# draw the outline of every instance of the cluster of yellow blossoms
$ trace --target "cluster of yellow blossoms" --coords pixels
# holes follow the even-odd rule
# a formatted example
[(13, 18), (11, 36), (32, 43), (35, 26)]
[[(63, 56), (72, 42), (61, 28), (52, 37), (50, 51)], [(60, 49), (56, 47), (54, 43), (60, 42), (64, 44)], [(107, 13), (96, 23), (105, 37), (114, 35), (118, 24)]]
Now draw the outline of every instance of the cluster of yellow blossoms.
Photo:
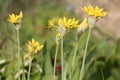
[(61, 25), (66, 28), (77, 28), (78, 26), (78, 22), (80, 21), (73, 18), (68, 19), (65, 17), (57, 19), (57, 21), (55, 21), (55, 19), (54, 18), (48, 21), (48, 27), (50, 28), (54, 26), (55, 26), (55, 22), (57, 22), (58, 27), (60, 25)]
[[(66, 32), (66, 29), (77, 28), (79, 27), (78, 22), (80, 21), (73, 18), (68, 19), (65, 17), (62, 18), (56, 19), (54, 18), (48, 21), (48, 28), (52, 28), (53, 27), (58, 26), (57, 28), (56, 41), (57, 45), (59, 41), (62, 37), (63, 37)], [(55, 26), (55, 24), (56, 24), (56, 25)]]
[(28, 59), (29, 58), (29, 54), (30, 54), (30, 56), (37, 54), (37, 52), (41, 50), (43, 48), (43, 44), (42, 46), (37, 40), (36, 42), (33, 38), (32, 41), (28, 41), (28, 53), (26, 55), (25, 53), (24, 59)]
[(21, 10), (19, 14), (20, 15), (16, 15), (12, 13), (13, 14), (9, 15), (9, 18), (7, 20), (11, 23), (16, 24), (21, 23), (21, 19), (23, 18), (23, 14)]
[(90, 5), (87, 7), (86, 6), (81, 9), (90, 16), (93, 16), (98, 19), (98, 18), (105, 17), (107, 14), (107, 12), (103, 12), (103, 8), (100, 9), (97, 5), (94, 9), (94, 7)]
[(103, 8), (99, 8), (97, 5), (94, 9), (94, 7), (90, 5), (87, 7), (86, 6), (82, 8), (83, 11), (88, 14), (88, 18), (84, 18), (82, 22), (79, 24), (79, 20), (73, 19), (75, 18), (71, 19), (72, 18), (68, 19), (65, 17), (57, 19), (57, 21), (54, 20), (54, 19), (49, 20), (48, 23), (48, 27), (51, 28), (55, 26), (56, 26), (55, 23), (56, 22), (57, 22), (57, 27), (58, 25), (56, 37), (57, 39), (55, 40), (60, 40), (61, 36), (62, 38), (66, 32), (66, 29), (77, 28), (77, 32), (79, 33), (80, 31), (84, 31), (89, 28), (93, 27), (96, 21), (101, 18), (106, 16), (107, 14), (107, 12), (103, 12)]
[(72, 18), (68, 19), (65, 17), (58, 19), (58, 24), (64, 26), (66, 28), (77, 28), (78, 26), (78, 21), (80, 20), (73, 19), (75, 18), (71, 19)]
[(88, 24), (90, 28), (92, 28), (97, 20), (101, 18), (106, 16), (107, 14), (107, 12), (103, 12), (103, 8), (99, 8), (97, 5), (94, 9), (94, 7), (90, 5), (88, 7), (84, 6), (86, 7), (82, 8), (83, 11), (88, 14)]

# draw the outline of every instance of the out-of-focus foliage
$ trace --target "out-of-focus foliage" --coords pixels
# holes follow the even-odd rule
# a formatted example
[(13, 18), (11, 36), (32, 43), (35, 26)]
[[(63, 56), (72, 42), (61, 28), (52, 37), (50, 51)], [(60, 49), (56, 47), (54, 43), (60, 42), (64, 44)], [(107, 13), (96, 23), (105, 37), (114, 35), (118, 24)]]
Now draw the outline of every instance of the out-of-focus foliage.
[[(19, 1), (13, 0), (0, 0), (0, 11), (1, 9), (0, 22), (0, 79), (3, 80), (15, 80), (16, 75), (18, 74), (17, 69), (17, 58), (16, 54), (17, 52), (17, 48), (16, 33), (14, 29), (14, 25), (11, 24), (6, 21), (7, 17), (8, 14), (14, 12), (18, 13), (21, 9), (23, 11), (24, 15), (21, 28), (20, 30), (20, 34), (21, 54), (21, 58), (23, 58), (23, 56), (26, 52), (26, 44), (28, 40), (31, 40), (31, 38), (35, 38), (35, 39), (44, 43), (44, 47), (42, 51), (38, 53), (34, 60), (33, 60), (31, 72), (31, 80), (52, 80), (52, 74), (53, 70), (52, 59), (54, 59), (54, 55), (56, 47), (55, 40), (55, 33), (53, 29), (48, 29), (47, 27), (48, 19), (50, 19), (54, 17), (60, 17), (65, 16), (74, 17), (78, 19), (80, 18), (73, 13), (72, 8), (68, 9), (69, 5), (66, 8), (66, 4), (64, 1), (60, 0), (31, 0), (17, 0)], [(87, 56), (86, 58), (85, 67), (86, 71), (84, 73), (84, 80), (119, 80), (120, 78), (120, 40), (116, 41), (113, 40), (107, 36), (99, 37), (92, 35), (90, 39)], [(74, 30), (75, 31), (70, 31), (65, 35), (64, 42), (64, 61), (67, 67), (66, 70), (66, 76), (68, 79), (71, 73), (71, 66), (75, 48), (76, 42), (76, 31)], [(82, 58), (83, 58), (83, 54), (82, 53), (84, 49), (88, 31), (87, 31), (82, 34), (81, 35), (78, 43), (79, 45), (75, 63), (74, 64), (74, 69), (71, 80), (78, 80), (79, 78), (80, 71)], [(60, 65), (60, 51), (58, 51), (58, 60), (57, 65)], [(28, 65), (25, 65), (24, 70), (27, 72), (28, 68)], [(23, 76), (27, 75), (27, 73), (25, 73), (25, 75), (21, 75), (21, 79), (24, 80)], [(21, 61), (22, 65), (20, 63), (21, 69), (23, 69), (23, 63)], [(60, 76), (60, 75), (56, 76), (59, 80)], [(59, 71), (58, 74), (60, 73)]]

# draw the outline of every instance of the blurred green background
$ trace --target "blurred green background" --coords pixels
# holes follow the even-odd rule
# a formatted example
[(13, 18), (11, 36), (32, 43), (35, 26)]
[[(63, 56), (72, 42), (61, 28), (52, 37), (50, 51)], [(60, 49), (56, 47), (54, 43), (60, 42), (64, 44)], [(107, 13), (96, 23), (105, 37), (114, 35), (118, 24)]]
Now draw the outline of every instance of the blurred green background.
[[(41, 72), (37, 71), (37, 69), (32, 68), (31, 80), (50, 80), (49, 76), (47, 75), (51, 75), (51, 71), (53, 68), (51, 64), (52, 62), (50, 61), (54, 58), (55, 48), (56, 47), (55, 40), (55, 31), (47, 28), (48, 20), (54, 17), (62, 17), (64, 16), (70, 18), (75, 18), (80, 20), (81, 21), (82, 20), (81, 16), (77, 15), (74, 11), (74, 7), (66, 1), (64, 0), (0, 0), (0, 79), (3, 80), (13, 80), (17, 70), (16, 69), (17, 66), (14, 64), (17, 64), (16, 57), (17, 49), (16, 32), (13, 24), (9, 23), (7, 20), (9, 14), (14, 13), (18, 14), (21, 10), (23, 12), (23, 16), (22, 25), (20, 31), (20, 36), (21, 54), (21, 58), (26, 52), (26, 45), (27, 41), (32, 39), (33, 38), (34, 38), (39, 41), (43, 44), (45, 45), (45, 47), (42, 52), (39, 53), (35, 58), (33, 62), (35, 65), (38, 64), (40, 68), (44, 70)], [(120, 40), (116, 38), (113, 36), (109, 35), (104, 31), (95, 26), (92, 33), (90, 40), (87, 56), (86, 61), (86, 73), (84, 77), (84, 80), (120, 80)], [(73, 52), (76, 39), (75, 38), (75, 31), (69, 31), (66, 35), (64, 41), (64, 52), (65, 62), (69, 61), (69, 57), (73, 56)], [(76, 62), (76, 69), (72, 80), (78, 80), (79, 69), (81, 65), (82, 55), (83, 54), (79, 53), (77, 54), (78, 58)], [(84, 48), (85, 42), (87, 35), (87, 31), (80, 37), (79, 46), (80, 46), (78, 52), (82, 52), (83, 48)], [(69, 76), (69, 69), (67, 73)], [(60, 59), (60, 57), (57, 58)]]

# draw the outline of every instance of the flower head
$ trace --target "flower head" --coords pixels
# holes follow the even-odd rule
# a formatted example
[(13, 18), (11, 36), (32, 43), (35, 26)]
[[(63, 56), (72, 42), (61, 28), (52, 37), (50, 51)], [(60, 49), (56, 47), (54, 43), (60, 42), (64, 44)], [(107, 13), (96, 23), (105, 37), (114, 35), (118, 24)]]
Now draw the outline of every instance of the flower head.
[(107, 12), (103, 12), (103, 8), (100, 9), (97, 5), (94, 9), (94, 7), (90, 5), (87, 7), (86, 6), (81, 9), (90, 16), (93, 16), (98, 19), (99, 18), (105, 17), (107, 14)]
[(64, 37), (65, 34), (67, 29), (79, 28), (78, 27), (79, 25), (78, 24), (79, 20), (74, 19), (76, 18), (70, 18), (68, 19), (65, 17), (61, 18), (54, 18), (48, 21), (48, 28), (52, 28), (50, 27), (55, 26), (56, 32), (57, 30), (56, 39), (56, 44), (58, 44), (60, 39)]
[(16, 24), (21, 23), (21, 19), (23, 18), (23, 14), (21, 10), (19, 14), (20, 15), (15, 15), (13, 12), (10, 16), (9, 14), (9, 18), (7, 20), (11, 23)]
[(50, 19), (52, 20), (48, 20), (48, 28), (49, 28), (53, 27), (55, 23), (54, 19)]
[(59, 25), (57, 30), (56, 39), (56, 44), (58, 44), (60, 39), (63, 38), (66, 32), (66, 28), (62, 25)]
[(29, 58), (29, 54), (27, 52), (24, 56), (24, 60), (30, 59)]
[(84, 18), (82, 22), (79, 26), (77, 30), (78, 34), (80, 31), (85, 31), (88, 27), (88, 22), (87, 18)]
[(33, 38), (32, 41), (28, 41), (28, 51), (33, 54), (35, 54), (43, 48), (43, 44), (42, 46), (39, 42), (34, 40)]
[(78, 26), (78, 20), (73, 19), (75, 18), (71, 19), (68, 19), (65, 17), (58, 19), (58, 24), (64, 26), (66, 28), (77, 28)]

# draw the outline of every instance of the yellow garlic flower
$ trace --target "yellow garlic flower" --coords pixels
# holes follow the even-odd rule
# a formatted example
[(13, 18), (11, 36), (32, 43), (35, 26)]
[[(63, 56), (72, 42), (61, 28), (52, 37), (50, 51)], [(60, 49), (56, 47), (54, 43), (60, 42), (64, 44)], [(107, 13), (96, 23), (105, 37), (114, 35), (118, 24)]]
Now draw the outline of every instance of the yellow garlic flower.
[(80, 31), (85, 31), (88, 27), (88, 22), (87, 18), (84, 18), (82, 22), (79, 26), (77, 30), (78, 34)]
[(71, 19), (66, 19), (66, 17), (65, 17), (58, 19), (58, 25), (61, 25), (65, 27), (66, 28), (77, 28), (78, 26), (78, 20), (73, 19), (75, 18)]
[(55, 23), (54, 19), (50, 19), (52, 20), (48, 20), (48, 28), (49, 28), (53, 27)]
[(90, 16), (94, 16), (96, 19), (104, 17), (107, 15), (107, 12), (103, 12), (103, 8), (99, 8), (97, 5), (94, 9), (94, 7), (90, 5), (87, 7), (86, 6), (81, 9)]
[(9, 18), (7, 20), (11, 23), (16, 24), (21, 23), (21, 19), (23, 18), (23, 14), (21, 10), (19, 14), (20, 15), (15, 15), (13, 12), (10, 16), (9, 14)]
[(28, 41), (28, 49), (30, 53), (35, 54), (43, 48), (43, 44), (42, 46), (37, 40), (36, 42), (33, 38), (32, 41)]

